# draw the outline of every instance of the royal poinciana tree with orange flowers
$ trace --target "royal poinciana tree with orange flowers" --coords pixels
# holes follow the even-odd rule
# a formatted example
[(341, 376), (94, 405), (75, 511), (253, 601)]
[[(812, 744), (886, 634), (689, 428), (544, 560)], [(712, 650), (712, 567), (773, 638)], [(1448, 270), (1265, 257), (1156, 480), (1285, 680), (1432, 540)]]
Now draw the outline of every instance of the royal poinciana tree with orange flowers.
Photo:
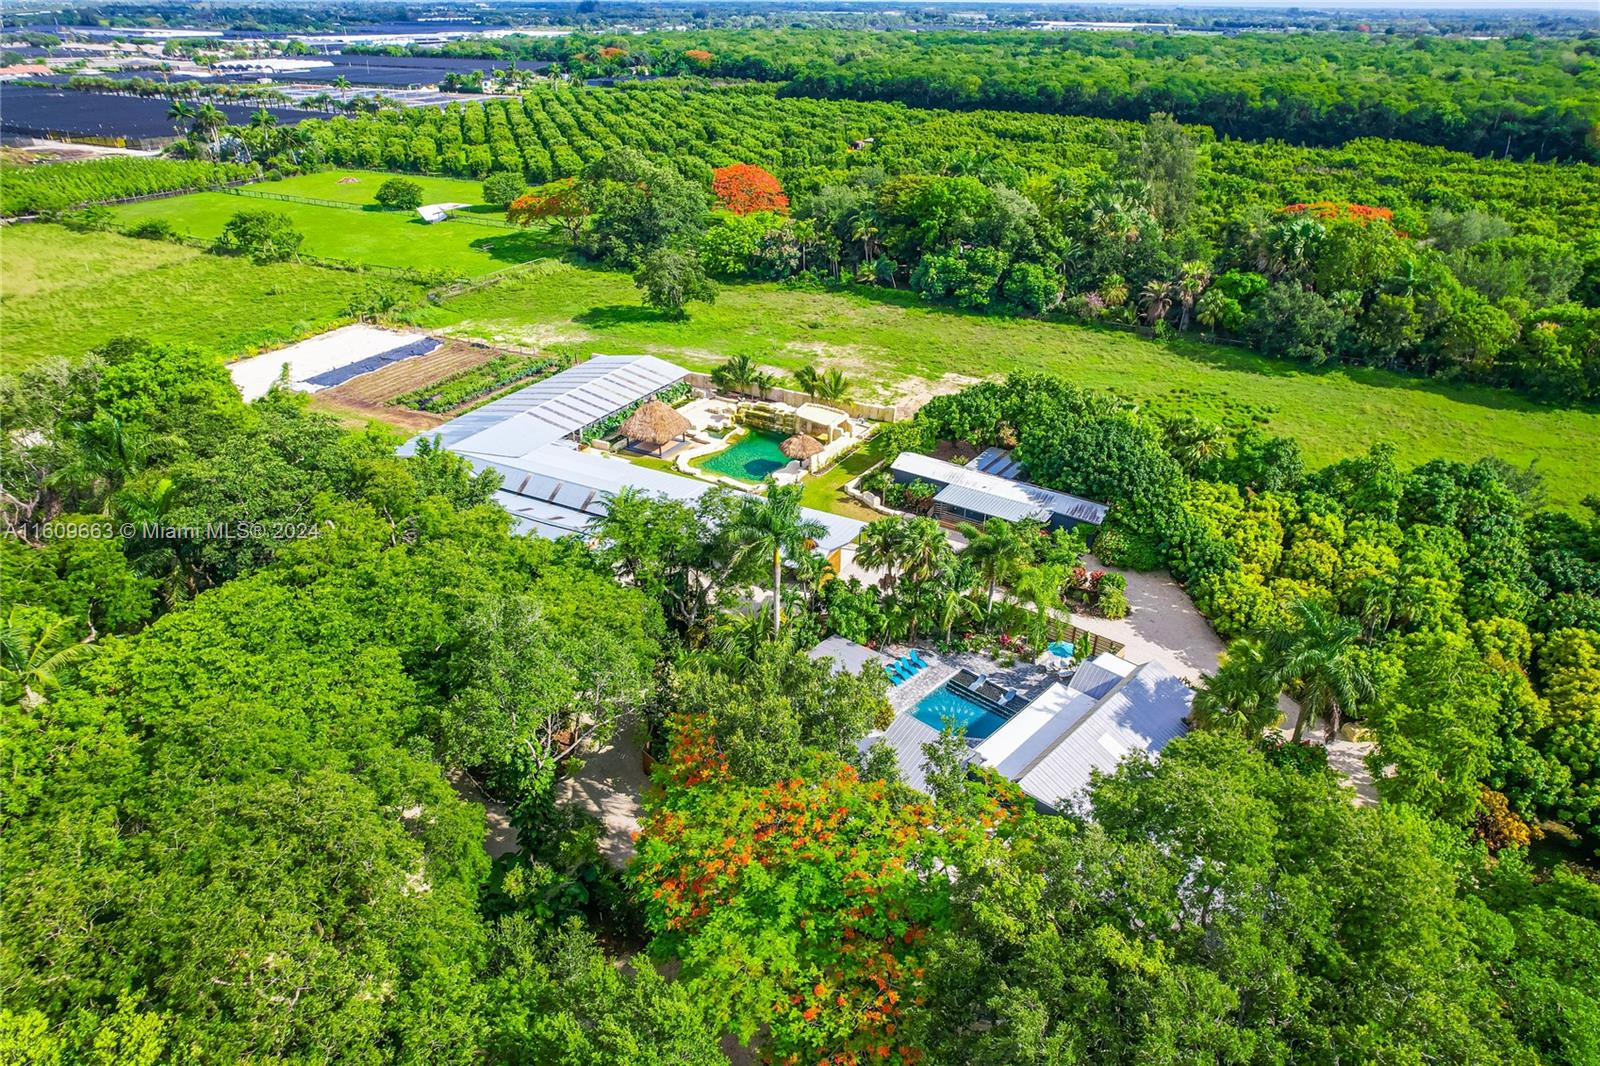
[(711, 1021), (748, 1041), (765, 1028), (764, 1046), (776, 1063), (922, 1062), (921, 1051), (905, 1039), (904, 1014), (921, 1000), (925, 939), (949, 920), (951, 877), (987, 838), (1007, 831), (1014, 820), (1002, 798), (985, 797), (958, 815), (925, 801), (898, 804), (893, 786), (863, 780), (851, 766), (819, 754), (801, 775), (758, 787), (735, 780), (709, 731), (680, 721), (662, 776), (666, 789), (645, 820), (634, 870), (658, 956), (682, 960), (682, 975)]
[(789, 201), (778, 179), (773, 174), (758, 166), (741, 163), (713, 170), (712, 190), (722, 207), (737, 215), (766, 211), (787, 214)]

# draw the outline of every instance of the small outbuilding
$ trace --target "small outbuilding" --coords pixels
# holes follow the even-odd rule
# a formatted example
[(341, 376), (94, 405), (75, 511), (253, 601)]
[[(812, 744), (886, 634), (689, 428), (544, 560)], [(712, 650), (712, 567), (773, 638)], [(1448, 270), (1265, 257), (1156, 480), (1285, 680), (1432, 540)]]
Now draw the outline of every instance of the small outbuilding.
[(791, 459), (800, 461), (804, 465), (809, 466), (810, 461), (824, 450), (824, 446), (815, 438), (807, 434), (800, 433), (792, 436), (784, 440), (778, 447), (782, 454)]

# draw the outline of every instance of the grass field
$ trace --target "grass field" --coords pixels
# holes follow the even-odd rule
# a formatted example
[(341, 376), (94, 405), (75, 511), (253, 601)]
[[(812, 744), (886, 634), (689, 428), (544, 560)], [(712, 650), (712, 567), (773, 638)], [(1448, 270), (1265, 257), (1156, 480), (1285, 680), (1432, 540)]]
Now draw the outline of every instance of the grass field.
[(170, 243), (132, 239), (109, 233), (77, 233), (52, 224), (11, 225), (0, 232), (0, 362), (11, 371), (49, 355), (77, 356), (118, 335), (133, 334), (199, 347), (232, 356), (288, 342), (329, 327), (343, 318), (351, 296), (374, 280), (349, 272), (290, 263), (257, 266), (245, 260), (220, 257)]
[(672, 322), (640, 306), (637, 292), (627, 275), (563, 264), (535, 278), (516, 279), (419, 312), (413, 321), (471, 336), (574, 354), (650, 352), (702, 371), (735, 354), (746, 353), (764, 364), (787, 372), (804, 365), (840, 368), (858, 384), (859, 399), (878, 399), (956, 386), (971, 379), (1018, 370), (1051, 371), (1083, 385), (1109, 389), (1166, 414), (1187, 411), (1240, 426), (1253, 423), (1299, 440), (1310, 463), (1317, 465), (1362, 452), (1377, 441), (1393, 441), (1409, 463), (1437, 457), (1472, 460), (1493, 454), (1520, 466), (1536, 460), (1552, 504), (1572, 509), (1586, 493), (1600, 491), (1600, 411), (1546, 409), (1502, 390), (1426, 381), (1368, 369), (1311, 369), (1267, 360), (1246, 351), (1191, 342), (1163, 345), (1118, 332), (934, 309), (903, 293), (824, 293), (768, 284), (725, 286), (712, 306), (693, 305), (688, 320)]
[[(228, 219), (237, 212), (269, 210), (287, 215), (305, 239), (300, 250), (310, 255), (394, 268), (440, 269), (475, 277), (549, 254), (552, 249), (543, 229), (514, 230), (454, 221), (426, 224), (415, 213), (372, 209), (353, 210), (205, 191), (180, 197), (119, 206), (113, 210), (120, 228), (150, 218), (167, 219), (179, 233), (208, 240), (218, 237)], [(359, 195), (370, 201), (373, 186), (300, 187), (301, 178), (256, 186), (263, 191), (335, 199)], [(474, 200), (480, 195), (475, 184), (457, 182), (472, 189)], [(430, 184), (441, 184), (447, 179), (431, 179)], [(351, 189), (365, 190), (359, 194), (345, 192)], [(330, 175), (310, 175), (320, 180)]]

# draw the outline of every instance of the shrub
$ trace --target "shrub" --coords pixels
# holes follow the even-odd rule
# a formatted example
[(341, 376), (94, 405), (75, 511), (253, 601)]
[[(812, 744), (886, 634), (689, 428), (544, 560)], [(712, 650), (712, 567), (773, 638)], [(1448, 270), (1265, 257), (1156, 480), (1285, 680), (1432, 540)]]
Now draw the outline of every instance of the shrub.
[(375, 195), (375, 202), (381, 207), (397, 210), (414, 210), (423, 204), (423, 191), (421, 185), (416, 182), (400, 178), (391, 178), (381, 185)]
[(1120, 589), (1112, 587), (1102, 589), (1098, 602), (1098, 606), (1102, 616), (1108, 619), (1118, 619), (1125, 618), (1129, 612), (1129, 604), (1125, 593)]
[(123, 231), (126, 236), (140, 239), (155, 240), (174, 240), (177, 234), (169, 220), (162, 218), (153, 218), (138, 222)]
[(1093, 550), (1096, 557), (1106, 564), (1142, 572), (1159, 568), (1164, 562), (1159, 548), (1153, 540), (1118, 526), (1113, 525), (1103, 528), (1094, 540)]
[(484, 181), (482, 186), (484, 201), (489, 204), (505, 208), (522, 195), (527, 186), (521, 173), (512, 171), (501, 171), (489, 175)]
[(303, 240), (303, 235), (294, 229), (290, 218), (283, 213), (270, 211), (247, 211), (234, 214), (226, 224), (214, 247), (221, 252), (249, 255), (256, 263), (280, 261), (293, 258)]

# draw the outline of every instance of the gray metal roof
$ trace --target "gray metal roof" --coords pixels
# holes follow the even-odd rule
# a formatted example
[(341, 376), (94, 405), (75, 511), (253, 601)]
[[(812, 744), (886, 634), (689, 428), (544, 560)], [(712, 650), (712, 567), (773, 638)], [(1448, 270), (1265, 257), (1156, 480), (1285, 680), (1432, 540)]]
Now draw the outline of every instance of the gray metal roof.
[(653, 356), (595, 356), (566, 370), (536, 382), (445, 423), (425, 435), (438, 435), (446, 447), (459, 453), (503, 458), (521, 457), (584, 428), (685, 378), (686, 370)]
[[(1030, 516), (1046, 519), (1052, 514), (1094, 524), (1102, 524), (1109, 508), (1105, 505), (1034, 485), (983, 472), (972, 465), (963, 466), (913, 452), (902, 452), (891, 462), (891, 470), (941, 486), (937, 500), (992, 516), (1013, 520)], [(964, 490), (947, 497), (945, 492), (957, 489)], [(967, 501), (964, 505), (952, 503), (957, 498)]]
[(1079, 665), (1074, 671), (1067, 685), (1073, 690), (1087, 694), (1096, 699), (1104, 697), (1125, 677), (1137, 669), (1133, 664), (1109, 653), (1104, 653)]
[[(464, 455), (476, 469), (495, 469), (504, 479), (495, 499), (518, 519), (519, 527), (551, 537), (585, 532), (590, 520), (607, 512), (609, 497), (626, 487), (692, 505), (714, 485), (698, 479), (669, 473), (588, 451), (580, 451), (569, 442), (560, 440), (514, 460), (497, 460), (471, 454)], [(827, 531), (816, 545), (825, 555), (855, 540), (865, 524), (855, 519), (803, 507), (804, 516), (821, 522)]]
[(950, 484), (940, 489), (933, 497), (934, 501), (948, 506), (1014, 522), (1031, 517), (1043, 517), (1038, 506), (1029, 501), (1015, 499), (959, 484)]
[(926, 792), (927, 786), (924, 771), (928, 759), (922, 746), (939, 741), (940, 731), (918, 720), (908, 708), (898, 714), (886, 731), (870, 733), (858, 743), (859, 750), (864, 754), (877, 744), (885, 744), (894, 752), (902, 780), (912, 788)]
[(1020, 480), (1022, 475), (1022, 467), (1013, 457), (1009, 450), (996, 447), (991, 447), (980, 454), (971, 462), (971, 466), (985, 473), (1012, 480)]
[(1188, 715), (1194, 693), (1182, 680), (1157, 663), (1149, 662), (1138, 667), (1089, 713), (1018, 776), (1017, 783), (1029, 796), (1055, 809), (1084, 805), (1082, 794), (1094, 770), (1111, 772), (1126, 754), (1136, 749), (1155, 754), (1186, 731), (1183, 719)]

